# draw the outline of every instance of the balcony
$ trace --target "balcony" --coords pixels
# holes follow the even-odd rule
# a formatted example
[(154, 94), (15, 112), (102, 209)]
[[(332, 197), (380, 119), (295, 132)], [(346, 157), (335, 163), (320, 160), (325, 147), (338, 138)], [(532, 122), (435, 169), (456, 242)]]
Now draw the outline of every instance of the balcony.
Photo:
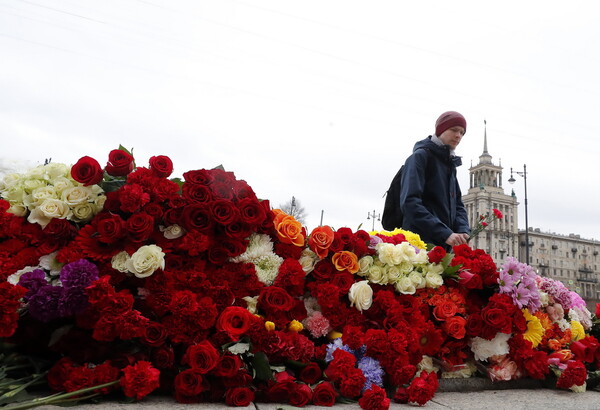
[(579, 282), (594, 283), (598, 283), (598, 279), (595, 277), (588, 275), (578, 275), (577, 279)]

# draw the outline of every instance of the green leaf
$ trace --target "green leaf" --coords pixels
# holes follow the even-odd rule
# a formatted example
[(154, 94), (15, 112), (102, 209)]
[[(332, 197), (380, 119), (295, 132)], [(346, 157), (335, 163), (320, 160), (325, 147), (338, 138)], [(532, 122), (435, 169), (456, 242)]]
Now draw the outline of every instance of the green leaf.
[(124, 147), (123, 145), (119, 144), (119, 145), (118, 149), (123, 151), (133, 156), (132, 151), (133, 151), (133, 147), (131, 150), (131, 151)]
[(259, 352), (254, 355), (252, 359), (252, 363), (255, 373), (256, 379), (264, 381), (273, 380), (273, 375), (269, 363), (267, 356), (264, 352)]

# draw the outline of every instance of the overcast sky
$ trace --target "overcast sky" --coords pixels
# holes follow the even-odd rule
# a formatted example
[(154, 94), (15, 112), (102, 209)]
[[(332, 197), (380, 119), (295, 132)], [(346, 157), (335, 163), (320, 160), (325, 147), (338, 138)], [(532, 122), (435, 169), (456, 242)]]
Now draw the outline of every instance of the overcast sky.
[(504, 192), (514, 190), (520, 202), (519, 228), (524, 229), (524, 179), (517, 176), (514, 186), (509, 185), (510, 168), (521, 171), (526, 163), (530, 226), (544, 231), (600, 239), (600, 54), (600, 14), (595, 1), (489, 1), (215, 0), (0, 0), (0, 135), (4, 144), (0, 155), (0, 170), (51, 160), (71, 164), (86, 154), (105, 164), (109, 151), (121, 145), (132, 149), (139, 165), (146, 165), (150, 155), (169, 155), (175, 164), (175, 174), (221, 164), (253, 187), (258, 196), (277, 206), (295, 197), (307, 209), (309, 230), (322, 223), (336, 227), (373, 228), (368, 212), (382, 213), (384, 192), (416, 141), (432, 133), (437, 116), (445, 110), (457, 110), (467, 117), (467, 133), (456, 152), (464, 158), (459, 174), (463, 192), (468, 190), (468, 169), (483, 152), (484, 119), (487, 123), (488, 149), (495, 163), (504, 166)]

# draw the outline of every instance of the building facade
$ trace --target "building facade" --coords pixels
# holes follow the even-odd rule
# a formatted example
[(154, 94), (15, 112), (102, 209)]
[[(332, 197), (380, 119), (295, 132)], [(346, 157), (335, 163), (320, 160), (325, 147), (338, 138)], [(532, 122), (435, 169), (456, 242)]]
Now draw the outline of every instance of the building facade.
[(529, 261), (525, 261), (526, 249), (526, 239), (525, 230), (518, 230), (518, 202), (513, 190), (509, 195), (505, 193), (502, 185), (503, 169), (501, 165), (494, 164), (487, 148), (487, 131), (484, 131), (484, 148), (478, 164), (469, 168), (470, 182), (468, 191), (463, 198), (471, 226), (476, 226), (481, 217), (491, 213), (493, 208), (503, 212), (503, 219), (495, 221), (469, 243), (472, 247), (485, 250), (493, 259), (499, 268), (508, 256), (513, 256), (533, 267), (539, 275), (561, 281), (570, 289), (575, 291), (585, 299), (590, 310), (595, 311), (595, 304), (600, 301), (600, 241), (581, 238), (580, 235), (573, 234), (565, 235), (543, 232), (538, 229), (528, 228), (529, 248)]

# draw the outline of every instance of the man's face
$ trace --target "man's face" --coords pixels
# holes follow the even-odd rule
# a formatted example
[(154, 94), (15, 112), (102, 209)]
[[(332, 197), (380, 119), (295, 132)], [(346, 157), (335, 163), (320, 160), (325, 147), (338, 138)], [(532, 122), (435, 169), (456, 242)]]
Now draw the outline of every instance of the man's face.
[(460, 126), (455, 126), (448, 129), (441, 134), (439, 138), (444, 144), (449, 146), (452, 150), (456, 149), (462, 138), (465, 133), (465, 129)]

